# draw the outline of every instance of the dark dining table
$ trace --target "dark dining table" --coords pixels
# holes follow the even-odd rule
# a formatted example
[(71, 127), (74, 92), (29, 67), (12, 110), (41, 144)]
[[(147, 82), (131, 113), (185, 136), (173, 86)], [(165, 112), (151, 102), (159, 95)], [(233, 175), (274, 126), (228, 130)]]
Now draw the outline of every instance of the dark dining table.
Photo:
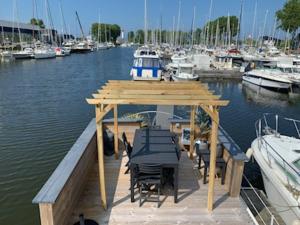
[(178, 187), (178, 170), (180, 155), (180, 150), (177, 146), (176, 139), (176, 135), (168, 130), (157, 129), (149, 128), (144, 128), (136, 130), (133, 142), (133, 147), (131, 155), (130, 165), (131, 171), (130, 176), (131, 174), (131, 202), (134, 202), (134, 169), (140, 164), (150, 164), (161, 165), (162, 168), (174, 168), (174, 202), (177, 203)]

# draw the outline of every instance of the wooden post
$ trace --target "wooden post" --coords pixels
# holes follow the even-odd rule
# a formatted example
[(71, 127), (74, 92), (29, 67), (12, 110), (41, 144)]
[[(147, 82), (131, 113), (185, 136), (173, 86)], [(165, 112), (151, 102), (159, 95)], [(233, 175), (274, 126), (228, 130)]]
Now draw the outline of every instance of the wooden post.
[(218, 139), (218, 130), (219, 122), (218, 118), (219, 116), (217, 111), (214, 107), (213, 112), (214, 115), (215, 113), (217, 120), (212, 119), (211, 141), (210, 154), (210, 159), (209, 174), (209, 178), (208, 197), (208, 211), (210, 211), (210, 213), (213, 209), (214, 197), (214, 188), (215, 180), (216, 160), (217, 143)]
[(190, 159), (193, 159), (194, 155), (193, 157), (194, 151), (194, 147), (195, 131), (195, 111), (196, 107), (195, 106), (191, 106), (190, 123)]
[(104, 162), (104, 155), (103, 136), (103, 128), (102, 119), (99, 120), (99, 119), (101, 112), (101, 107), (100, 105), (96, 105), (96, 121), (98, 121), (96, 125), (97, 129), (97, 139), (98, 155), (99, 175), (99, 181), (100, 191), (103, 208), (106, 210), (107, 208), (106, 192), (105, 185), (105, 181)]
[(117, 105), (114, 105), (114, 147), (115, 155), (115, 159), (118, 159), (119, 152), (119, 148), (118, 143), (119, 145), (118, 132), (118, 112)]
[(229, 187), (230, 185), (229, 193), (230, 197), (238, 197), (240, 194), (242, 180), (243, 176), (244, 166), (244, 161), (233, 161), (232, 164), (232, 172), (231, 177), (232, 177)]

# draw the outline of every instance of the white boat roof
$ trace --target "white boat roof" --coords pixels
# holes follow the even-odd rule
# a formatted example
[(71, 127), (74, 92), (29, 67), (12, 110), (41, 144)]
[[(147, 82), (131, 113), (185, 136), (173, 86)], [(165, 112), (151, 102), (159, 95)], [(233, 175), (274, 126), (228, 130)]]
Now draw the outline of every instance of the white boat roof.
[[(263, 136), (264, 138), (281, 157), (288, 163), (294, 167), (296, 167), (299, 172), (300, 170), (300, 139), (283, 135), (280, 135), (276, 136), (274, 134), (270, 135), (267, 135)], [(294, 163), (298, 161), (298, 164)]]
[(254, 75), (258, 77), (260, 77), (276, 81), (280, 82), (289, 83), (291, 84), (292, 82), (283, 74), (278, 70), (266, 69), (257, 69), (250, 71), (245, 73), (245, 74)]

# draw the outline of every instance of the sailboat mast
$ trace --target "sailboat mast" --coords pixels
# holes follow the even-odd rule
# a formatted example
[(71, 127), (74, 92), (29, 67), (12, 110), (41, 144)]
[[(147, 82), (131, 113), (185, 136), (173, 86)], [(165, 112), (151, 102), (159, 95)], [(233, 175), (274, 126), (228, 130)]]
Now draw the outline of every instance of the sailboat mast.
[(195, 24), (196, 9), (196, 6), (194, 6), (193, 15), (192, 30), (192, 34), (191, 47), (193, 47), (194, 43), (194, 38)]
[(265, 30), (267, 18), (269, 11), (270, 10), (266, 10), (266, 12), (264, 22), (262, 33), (262, 37), (260, 38), (262, 38), (260, 48), (262, 48), (263, 42), (263, 37), (265, 33)]
[(241, 0), (240, 16), (239, 18), (238, 25), (238, 30), (237, 30), (238, 32), (236, 40), (236, 45), (238, 49), (239, 47), (239, 43), (241, 35), (241, 25), (243, 10), (243, 0)]
[(253, 19), (252, 34), (251, 43), (251, 47), (253, 47), (254, 33), (256, 22), (257, 7), (257, 0), (255, 4), (254, 15)]
[(98, 32), (97, 36), (98, 34), (97, 40), (100, 44), (101, 42), (101, 35), (100, 31), (101, 31), (100, 16), (100, 10), (99, 8), (98, 17), (98, 27), (97, 25), (98, 29)]
[(206, 45), (210, 44), (209, 43), (209, 37), (210, 27), (210, 23), (212, 12), (213, 0), (211, 0), (210, 3), (209, 13), (208, 24), (206, 32)]
[(147, 45), (148, 38), (147, 23), (147, 0), (144, 0), (144, 44)]
[(181, 9), (181, 0), (179, 0), (179, 5), (177, 23), (176, 36), (175, 45), (178, 46), (180, 39), (179, 28), (180, 30), (180, 25)]

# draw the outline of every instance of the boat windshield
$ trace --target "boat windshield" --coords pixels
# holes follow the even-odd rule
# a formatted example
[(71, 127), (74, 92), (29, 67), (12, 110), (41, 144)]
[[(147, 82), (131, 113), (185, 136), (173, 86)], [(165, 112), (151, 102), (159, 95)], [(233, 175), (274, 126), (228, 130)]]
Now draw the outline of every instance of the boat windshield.
[(181, 70), (182, 74), (183, 73), (193, 74), (191, 73), (193, 72), (191, 67), (182, 67)]
[(143, 58), (142, 63), (142, 67), (159, 67), (159, 59), (147, 58)]
[(293, 162), (293, 163), (295, 167), (299, 170), (300, 170), (300, 158), (298, 159)]

